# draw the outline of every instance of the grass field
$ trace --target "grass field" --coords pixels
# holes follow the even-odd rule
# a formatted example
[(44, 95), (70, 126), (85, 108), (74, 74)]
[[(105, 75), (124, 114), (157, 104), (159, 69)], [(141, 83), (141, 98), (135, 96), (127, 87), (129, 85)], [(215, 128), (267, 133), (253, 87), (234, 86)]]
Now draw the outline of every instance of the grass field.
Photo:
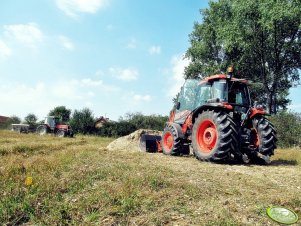
[[(113, 140), (109, 138), (78, 136), (72, 139), (68, 138), (61, 139), (51, 136), (41, 136), (0, 131), (0, 224), (17, 225), (23, 224), (30, 225), (62, 225), (66, 224), (81, 225), (221, 225), (277, 225), (266, 216), (266, 209), (271, 206), (278, 205), (290, 208), (301, 214), (301, 150), (277, 150), (270, 166), (213, 164), (199, 161), (192, 157), (171, 157), (160, 154), (152, 154), (128, 151), (118, 152), (109, 152), (104, 147)], [(25, 179), (29, 176), (33, 178), (33, 185), (25, 185)]]

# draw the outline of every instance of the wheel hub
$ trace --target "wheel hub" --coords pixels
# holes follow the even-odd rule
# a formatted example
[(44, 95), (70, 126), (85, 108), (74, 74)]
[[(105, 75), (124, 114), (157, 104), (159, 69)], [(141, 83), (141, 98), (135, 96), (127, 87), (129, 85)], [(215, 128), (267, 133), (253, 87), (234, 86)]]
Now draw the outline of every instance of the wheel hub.
[(198, 144), (200, 148), (200, 151), (208, 154), (209, 153), (213, 150), (216, 144), (218, 135), (217, 134), (217, 130), (215, 125), (211, 120), (207, 119), (208, 120), (204, 120), (200, 125), (197, 132), (197, 138)]
[(216, 140), (216, 133), (215, 129), (214, 129), (210, 127), (210, 128), (205, 129), (203, 137), (204, 144), (208, 147), (212, 146), (212, 144), (213, 146)]

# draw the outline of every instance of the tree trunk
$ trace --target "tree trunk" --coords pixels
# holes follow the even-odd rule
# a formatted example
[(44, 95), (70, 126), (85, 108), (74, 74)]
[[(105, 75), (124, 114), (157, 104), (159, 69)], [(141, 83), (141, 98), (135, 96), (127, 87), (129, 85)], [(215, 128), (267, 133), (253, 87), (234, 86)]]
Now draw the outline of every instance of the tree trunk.
[(267, 102), (267, 110), (268, 114), (272, 114), (273, 112), (272, 113), (273, 109), (273, 93), (270, 91), (268, 91)]

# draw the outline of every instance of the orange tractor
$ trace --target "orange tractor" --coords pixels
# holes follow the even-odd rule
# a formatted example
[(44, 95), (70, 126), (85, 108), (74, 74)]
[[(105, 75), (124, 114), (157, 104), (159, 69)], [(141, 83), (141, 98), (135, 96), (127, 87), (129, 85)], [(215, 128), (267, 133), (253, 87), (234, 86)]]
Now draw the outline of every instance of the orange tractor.
[(200, 160), (211, 161), (221, 161), (233, 159), (247, 163), (251, 161), (266, 163), (270, 163), (270, 156), (274, 154), (274, 150), (276, 147), (276, 132), (273, 126), (266, 117), (267, 114), (261, 106), (252, 106), (248, 87), (249, 81), (244, 79), (233, 78), (233, 68), (229, 67), (227, 75), (223, 74), (215, 75), (208, 77), (203, 80), (191, 79), (186, 80), (178, 96), (177, 101), (170, 114), (169, 120), (161, 137), (148, 135), (142, 135), (140, 142), (140, 147), (144, 147), (144, 150), (151, 152), (157, 151), (162, 152), (167, 155), (184, 155), (190, 153), (190, 147), (192, 147), (193, 153), (196, 158)]

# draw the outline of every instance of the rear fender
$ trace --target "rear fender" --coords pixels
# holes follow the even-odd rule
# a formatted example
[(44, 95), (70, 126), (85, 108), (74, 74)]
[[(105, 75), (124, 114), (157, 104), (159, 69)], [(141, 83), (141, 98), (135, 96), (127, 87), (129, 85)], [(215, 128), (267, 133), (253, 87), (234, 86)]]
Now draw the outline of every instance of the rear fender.
[(179, 124), (175, 123), (172, 123), (168, 126), (172, 126), (175, 130), (177, 133), (177, 137), (182, 138), (184, 138), (184, 134), (183, 133), (182, 128)]
[(172, 124), (174, 122), (175, 116), (175, 111), (171, 111), (170, 114), (168, 124)]
[(58, 124), (58, 126), (57, 124), (55, 128), (58, 130), (59, 129), (66, 130), (66, 132), (69, 128), (69, 126), (67, 125), (62, 124)]
[(250, 110), (250, 114), (249, 118), (251, 119), (257, 116), (258, 115), (268, 115), (268, 113), (261, 108), (251, 108)]
[(192, 116), (192, 123), (194, 123), (196, 118), (197, 118), (200, 113), (207, 110), (214, 110), (216, 109), (218, 111), (230, 112), (233, 108), (228, 107), (227, 103), (226, 105), (225, 105), (221, 103), (217, 104), (212, 104), (204, 105), (200, 107), (195, 110), (194, 111), (193, 115)]

